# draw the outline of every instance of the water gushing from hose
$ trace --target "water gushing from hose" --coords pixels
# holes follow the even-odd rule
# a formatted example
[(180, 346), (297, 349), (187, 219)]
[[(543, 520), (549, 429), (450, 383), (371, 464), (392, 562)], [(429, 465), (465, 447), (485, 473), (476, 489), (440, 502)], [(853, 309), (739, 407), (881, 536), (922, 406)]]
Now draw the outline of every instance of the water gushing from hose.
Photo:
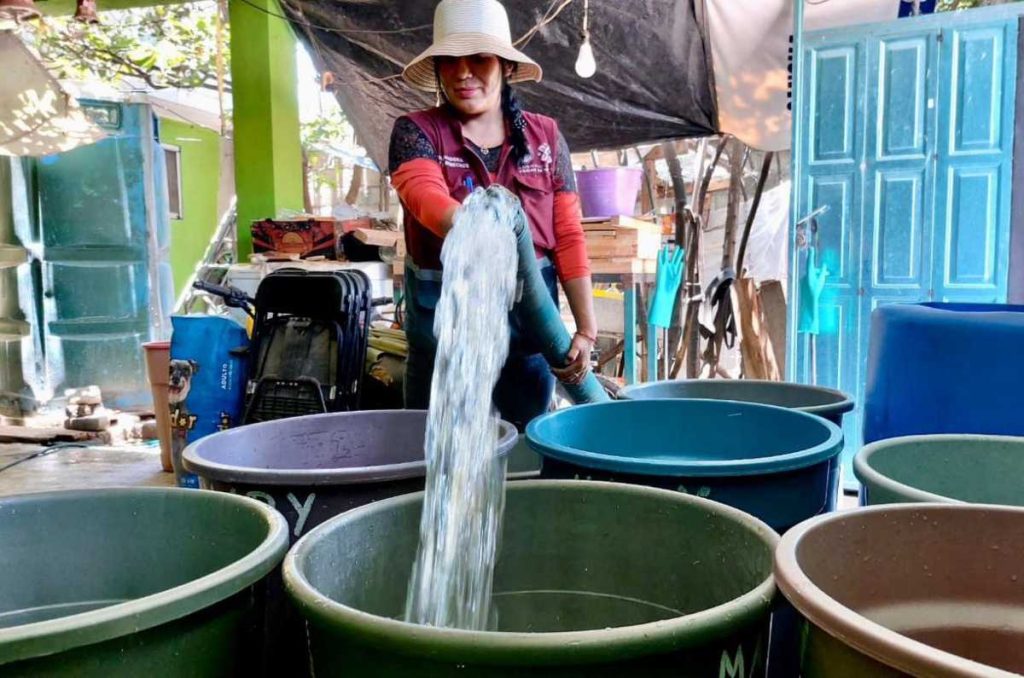
[(473, 192), (459, 211), (442, 249), (444, 276), (434, 324), (437, 348), (426, 435), (427, 482), (420, 528), (420, 543), (407, 597), (406, 621), (434, 626), (478, 630), (486, 630), (491, 613), (491, 590), (504, 498), (505, 459), (497, 457), (498, 419), (491, 398), (509, 349), (509, 314), (516, 292), (517, 255), (514, 222), (519, 203), (506, 190), (495, 188)]

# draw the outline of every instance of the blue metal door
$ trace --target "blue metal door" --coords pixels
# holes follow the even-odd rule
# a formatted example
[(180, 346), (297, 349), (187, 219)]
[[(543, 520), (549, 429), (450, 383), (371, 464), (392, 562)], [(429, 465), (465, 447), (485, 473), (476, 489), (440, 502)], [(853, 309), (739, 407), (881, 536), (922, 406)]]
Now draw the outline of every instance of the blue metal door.
[[(803, 107), (796, 119), (796, 134), (804, 134), (802, 170), (795, 181), (797, 212), (804, 215), (826, 204), (830, 210), (819, 218), (818, 245), (831, 274), (820, 302), (821, 332), (816, 338), (796, 334), (796, 318), (791, 318), (791, 378), (839, 388), (863, 402), (870, 314), (878, 305), (939, 299), (997, 302), (1006, 301), (1009, 252), (1010, 196), (1015, 95), (1017, 15), (1005, 7), (895, 21), (885, 24), (808, 34), (804, 42)], [(845, 485), (853, 486), (850, 459), (862, 442), (860, 409), (846, 422)], [(796, 308), (806, 256), (794, 237), (791, 297)]]

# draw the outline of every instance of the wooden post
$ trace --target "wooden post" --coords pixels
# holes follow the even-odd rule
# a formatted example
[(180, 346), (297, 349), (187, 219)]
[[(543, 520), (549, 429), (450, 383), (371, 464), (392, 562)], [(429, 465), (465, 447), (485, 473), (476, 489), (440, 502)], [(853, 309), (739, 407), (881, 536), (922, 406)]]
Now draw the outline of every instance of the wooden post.
[(623, 280), (624, 298), (624, 380), (627, 385), (638, 383), (638, 373), (636, 357), (637, 305), (636, 285), (630, 275)]
[(311, 163), (307, 152), (304, 148), (302, 151), (302, 186), (304, 209), (305, 213), (313, 213), (313, 208), (310, 187), (310, 181)]
[[(675, 206), (675, 241), (677, 247), (687, 247), (684, 279), (678, 291), (673, 314), (673, 319), (685, 315), (681, 339), (685, 342), (687, 337), (696, 337), (698, 333), (685, 330), (690, 323), (696, 321), (697, 315), (691, 312), (692, 305), (683, 301), (692, 297), (695, 285), (700, 286), (695, 257), (697, 245), (687, 208), (686, 197), (686, 187), (675, 144), (671, 142), (664, 142), (661, 146), (661, 151), (667, 163), (673, 190)], [(688, 354), (696, 353), (692, 345), (686, 347)]]
[(729, 156), (730, 178), (726, 219), (721, 266), (722, 270), (733, 268), (735, 264), (736, 240), (737, 225), (741, 200), (741, 187), (743, 179), (743, 165), (744, 145), (738, 140), (734, 139), (729, 142)]
[(353, 167), (352, 177), (348, 191), (344, 201), (348, 204), (354, 206), (357, 204), (360, 192), (362, 187), (364, 175), (364, 168), (358, 164)]
[(641, 155), (639, 148), (634, 148), (640, 162), (644, 176), (644, 182), (646, 190), (641, 192), (641, 210), (643, 214), (656, 213), (657, 207), (657, 177), (656, 168), (654, 160), (654, 153), (661, 148), (656, 146), (645, 156)]
[(727, 138), (723, 138), (718, 144), (713, 161), (705, 170), (699, 185), (695, 182), (693, 213), (687, 213), (689, 238), (686, 244), (686, 267), (690, 301), (687, 306), (682, 341), (678, 347), (672, 368), (670, 378), (676, 378), (681, 370), (685, 358), (688, 378), (695, 378), (700, 370), (700, 357), (699, 353), (700, 337), (696, 327), (700, 308), (700, 300), (697, 295), (701, 292), (699, 272), (702, 225), (707, 216), (702, 216), (706, 211), (707, 203), (706, 198), (714, 171), (724, 151)]

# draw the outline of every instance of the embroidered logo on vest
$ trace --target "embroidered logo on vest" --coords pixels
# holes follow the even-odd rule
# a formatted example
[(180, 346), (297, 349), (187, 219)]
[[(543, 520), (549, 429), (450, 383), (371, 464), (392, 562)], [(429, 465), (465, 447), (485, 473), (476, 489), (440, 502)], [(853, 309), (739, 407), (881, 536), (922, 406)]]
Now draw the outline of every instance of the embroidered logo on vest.
[(552, 159), (551, 147), (548, 143), (544, 143), (539, 146), (537, 150), (540, 156), (540, 165), (536, 161), (536, 156), (534, 155), (532, 146), (528, 146), (528, 154), (523, 159), (518, 168), (519, 173), (535, 175), (546, 174), (551, 175)]
[(444, 167), (456, 169), (469, 169), (469, 165), (467, 161), (459, 157), (444, 155), (440, 155), (439, 160)]
[(552, 149), (548, 143), (543, 143), (538, 150), (541, 157), (541, 161), (544, 165), (549, 166), (553, 163), (552, 153)]

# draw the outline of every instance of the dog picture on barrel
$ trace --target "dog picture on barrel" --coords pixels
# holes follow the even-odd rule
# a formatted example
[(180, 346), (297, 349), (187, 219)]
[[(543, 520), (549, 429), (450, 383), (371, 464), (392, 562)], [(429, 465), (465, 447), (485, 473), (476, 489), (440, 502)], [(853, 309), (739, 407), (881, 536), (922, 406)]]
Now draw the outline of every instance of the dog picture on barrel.
[(199, 366), (197, 362), (193, 360), (187, 360), (177, 359), (170, 361), (169, 370), (169, 394), (168, 401), (173, 404), (185, 402), (189, 394), (192, 378), (199, 370)]

